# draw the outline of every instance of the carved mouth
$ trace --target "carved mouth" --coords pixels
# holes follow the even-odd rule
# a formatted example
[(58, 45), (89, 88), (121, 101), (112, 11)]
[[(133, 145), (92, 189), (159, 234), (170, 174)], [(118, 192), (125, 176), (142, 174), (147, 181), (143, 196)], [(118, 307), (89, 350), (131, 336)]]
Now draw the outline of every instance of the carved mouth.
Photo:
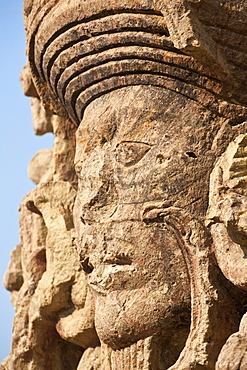
[(110, 291), (115, 290), (123, 290), (125, 286), (125, 283), (131, 280), (134, 271), (136, 271), (136, 267), (130, 265), (130, 263), (126, 263), (116, 264), (117, 260), (113, 260), (115, 261), (105, 263), (94, 269), (94, 270), (88, 277), (88, 282), (92, 289), (101, 295), (106, 296)]

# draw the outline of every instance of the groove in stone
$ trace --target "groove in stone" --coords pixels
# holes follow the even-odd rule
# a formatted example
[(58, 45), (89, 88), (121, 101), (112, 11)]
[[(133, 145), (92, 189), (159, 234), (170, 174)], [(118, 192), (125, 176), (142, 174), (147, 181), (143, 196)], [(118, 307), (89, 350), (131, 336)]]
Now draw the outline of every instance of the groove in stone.
[[(130, 41), (132, 45), (138, 45), (141, 35), (145, 35), (146, 37), (150, 36), (154, 38), (155, 45), (160, 44), (161, 49), (165, 47), (161, 44), (167, 44), (167, 49), (175, 50), (171, 43), (165, 39), (160, 37), (147, 29), (145, 30), (133, 28), (134, 29), (123, 30), (125, 31), (117, 30), (112, 30), (107, 33), (109, 34), (103, 34), (92, 37), (85, 35), (82, 36), (75, 41), (71, 41), (71, 42), (65, 45), (55, 52), (52, 56), (48, 55), (44, 55), (43, 62), (42, 73), (43, 77), (49, 80), (50, 76), (50, 72), (55, 60), (59, 57), (62, 52), (67, 51), (69, 52), (69, 55), (71, 55), (71, 47), (74, 47), (80, 43), (83, 49), (85, 43), (90, 40), (90, 42), (94, 43), (94, 40), (100, 40), (101, 36), (105, 38), (105, 42), (102, 42), (104, 51), (110, 43), (109, 41), (115, 38), (115, 35), (119, 35), (121, 34), (125, 35), (130, 34), (136, 35), (136, 42)], [(121, 41), (119, 39), (116, 46), (121, 45)], [(178, 51), (179, 54), (183, 54), (182, 53)]]
[[(133, 73), (136, 74), (148, 73), (157, 74), (168, 76), (176, 78), (179, 78), (179, 69), (173, 71), (174, 76), (170, 76), (171, 69), (168, 65), (156, 62), (157, 61), (152, 62), (145, 60), (128, 59), (130, 60), (122, 60), (117, 63), (113, 62), (112, 61), (101, 65), (101, 66), (89, 69), (86, 73), (82, 73), (68, 83), (67, 91), (64, 97), (64, 101), (66, 104), (74, 106), (76, 100), (80, 93), (92, 85), (114, 76)], [(184, 71), (188, 73), (186, 73), (185, 79), (187, 82), (190, 77), (191, 79), (190, 72)], [(177, 75), (174, 73), (178, 72)], [(72, 91), (72, 94), (69, 92)]]
[[(164, 62), (160, 62), (144, 59), (122, 59), (118, 62), (112, 61), (104, 63), (99, 66), (91, 68), (81, 73), (81, 69), (79, 69), (79, 74), (75, 77), (70, 79), (64, 87), (64, 93), (66, 88), (67, 90), (65, 96), (60, 95), (60, 99), (70, 106), (74, 104), (81, 92), (89, 87), (89, 86), (102, 81), (111, 77), (117, 73), (128, 73), (133, 72), (134, 74), (141, 73), (151, 73), (163, 75), (180, 80), (186, 83), (197, 87), (211, 94), (215, 92), (211, 81), (204, 77), (198, 75), (197, 73), (189, 71), (186, 69), (181, 70), (179, 65), (173, 65)], [(206, 87), (207, 81), (210, 86)]]
[[(165, 74), (161, 75), (159, 72), (155, 73), (151, 71), (151, 72), (143, 74), (143, 72), (138, 72), (129, 74), (123, 73), (114, 76), (99, 82), (95, 83), (79, 94), (75, 102), (74, 108), (68, 110), (73, 117), (79, 123), (82, 118), (85, 107), (93, 100), (106, 93), (125, 86), (134, 85), (147, 85), (160, 86), (168, 89), (185, 96), (192, 100), (196, 101), (204, 107), (210, 110), (215, 114), (221, 116), (218, 110), (218, 103), (213, 95), (205, 91), (201, 95), (201, 89), (192, 85), (184, 84), (185, 81), (175, 77), (173, 78)], [(75, 116), (75, 112), (77, 112)]]
[[(101, 34), (114, 32), (115, 31), (135, 30), (138, 31), (147, 30), (147, 32), (157, 34), (161, 36), (169, 36), (163, 17), (159, 16), (145, 16), (145, 17), (141, 14), (128, 14), (122, 13), (106, 17), (102, 19), (87, 23), (80, 23), (61, 34), (51, 43), (45, 51), (45, 55), (48, 52), (50, 47), (53, 52), (54, 48), (56, 51), (61, 49), (65, 47), (64, 41), (65, 39), (67, 44), (69, 44), (73, 41), (76, 43), (80, 37), (91, 35), (89, 37), (94, 37)], [(49, 58), (53, 57), (53, 55), (50, 55)]]
[[(129, 47), (131, 46), (140, 48), (145, 47), (160, 49), (160, 51), (173, 51), (173, 47), (169, 47), (169, 43), (163, 42), (163, 45), (160, 43), (167, 40), (160, 40), (148, 35), (144, 33), (131, 33), (127, 34), (126, 32), (122, 34), (116, 34), (112, 41), (112, 38), (106, 35), (93, 39), (88, 40), (86, 43), (71, 46), (75, 49), (72, 53), (71, 49), (68, 50), (68, 55), (71, 59), (67, 61), (67, 55), (65, 53), (57, 60), (57, 64), (63, 65), (64, 63), (64, 68), (59, 68), (56, 78), (57, 81), (66, 68), (78, 61), (86, 57), (94, 56), (96, 57), (102, 53), (106, 51), (115, 49), (119, 47)], [(57, 72), (53, 72), (56, 65), (51, 66), (51, 73), (55, 74)], [(179, 56), (181, 54), (178, 52)], [(189, 58), (185, 57), (187, 59)], [(56, 87), (56, 81), (55, 84)]]
[[(70, 82), (80, 75), (82, 75), (90, 70), (97, 71), (97, 69), (106, 64), (111, 62), (115, 64), (124, 60), (134, 60), (144, 61), (163, 64), (165, 66), (169, 66), (181, 69), (179, 64), (171, 63), (167, 62), (163, 57), (161, 53), (157, 53), (159, 49), (151, 49), (149, 53), (144, 53), (143, 49), (138, 56), (138, 49), (135, 54), (131, 51), (128, 56), (126, 48), (125, 47), (124, 54), (120, 53), (122, 52), (114, 49), (114, 54), (108, 55), (105, 53), (108, 58), (100, 60), (95, 55), (95, 65), (92, 61), (91, 54), (89, 58), (88, 63), (85, 63), (85, 58), (81, 60), (82, 61), (72, 65), (69, 71), (67, 70), (64, 71), (64, 76), (62, 75), (60, 80), (58, 83), (57, 91), (59, 96), (61, 100), (65, 100), (64, 99), (65, 92)], [(187, 68), (182, 69), (188, 73), (189, 71)], [(189, 72), (193, 73), (192, 71)]]
[[(145, 32), (149, 34), (154, 34), (160, 37), (166, 35), (165, 31), (163, 26), (158, 28), (158, 23), (152, 24), (153, 19), (149, 20), (146, 24), (142, 25), (138, 25), (138, 21), (142, 21), (139, 23), (145, 23), (139, 16), (138, 13), (135, 17), (126, 19), (126, 14), (117, 15), (117, 20), (111, 16), (104, 19), (107, 23), (107, 24), (97, 21), (97, 23), (90, 24), (87, 30), (84, 24), (80, 24), (80, 30), (76, 29), (69, 30), (69, 34), (64, 33), (59, 36), (45, 51), (43, 56), (41, 56), (40, 67), (41, 72), (44, 78), (46, 71), (48, 71), (46, 78), (49, 79), (49, 75), (51, 66), (60, 53), (72, 46), (84, 40), (96, 37), (107, 33), (107, 35), (122, 32)], [(128, 21), (134, 21), (136, 24), (132, 27), (127, 27), (126, 25)], [(94, 29), (96, 26), (96, 32)], [(163, 27), (163, 34), (162, 29)]]
[(100, 12), (102, 13), (95, 14), (87, 18), (69, 23), (62, 27), (53, 34), (43, 46), (43, 50), (39, 50), (39, 55), (41, 56), (40, 65), (41, 67), (43, 64), (43, 57), (46, 51), (46, 50), (52, 42), (67, 31), (76, 26), (80, 24), (85, 24), (95, 20), (99, 21), (103, 18), (111, 16), (118, 14), (125, 14), (123, 13), (130, 14), (134, 14), (135, 16), (138, 14), (150, 15), (157, 16), (157, 15), (161, 16), (161, 14), (159, 11), (158, 13), (152, 10), (148, 11), (143, 9), (139, 9), (135, 12), (131, 9), (123, 9), (121, 12), (121, 9), (119, 9), (114, 11), (112, 10), (107, 10), (104, 12)]

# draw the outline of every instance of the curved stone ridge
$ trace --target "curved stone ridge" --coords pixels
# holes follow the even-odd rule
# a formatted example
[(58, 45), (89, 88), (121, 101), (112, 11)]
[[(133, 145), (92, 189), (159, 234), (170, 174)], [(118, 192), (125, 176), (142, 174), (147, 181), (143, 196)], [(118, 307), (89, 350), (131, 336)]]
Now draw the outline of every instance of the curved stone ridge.
[[(132, 85), (150, 85), (164, 87), (188, 96), (191, 100), (196, 100), (217, 114), (221, 115), (218, 102), (221, 92), (221, 84), (216, 80), (210, 77), (193, 59), (174, 47), (170, 39), (165, 20), (161, 13), (154, 9), (152, 2), (144, 0), (138, 3), (131, 0), (120, 2), (107, 1), (104, 6), (95, 1), (86, 4), (66, 5), (61, 6), (59, 2), (48, 2), (42, 18), (38, 12), (30, 17), (31, 32), (29, 42), (29, 55), (33, 72), (36, 77), (40, 95), (44, 97), (45, 102), (51, 102), (53, 110), (60, 112), (62, 106), (77, 125), (81, 122), (86, 106), (93, 100), (103, 94), (122, 87)], [(203, 98), (200, 92), (202, 88)]]
[(72, 24), (68, 30), (57, 35), (55, 39), (50, 41), (46, 48), (45, 55), (46, 62), (51, 65), (57, 57), (62, 51), (67, 49), (72, 45), (74, 45), (80, 42), (100, 35), (107, 34), (107, 35), (118, 32), (131, 31), (143, 31), (150, 33), (168, 36), (168, 32), (165, 26), (165, 23), (162, 16), (131, 13), (122, 13), (120, 14), (114, 14), (101, 17), (91, 21), (84, 21), (81, 23), (74, 25)]
[[(61, 111), (61, 106), (57, 92), (57, 83), (64, 69), (75, 63), (78, 59), (107, 49), (107, 43), (111, 49), (115, 46), (139, 45), (138, 32), (146, 34), (141, 44), (158, 48), (162, 47), (162, 43), (158, 38), (168, 34), (163, 17), (160, 12), (153, 9), (152, 0), (143, 0), (138, 3), (132, 0), (116, 1), (107, 0), (104, 4), (96, 1), (82, 2), (78, 4), (73, 1), (66, 3), (54, 0), (41, 2), (34, 1), (28, 13), (28, 7), (25, 3), (26, 14), (26, 23), (28, 47), (28, 53), (33, 74), (40, 94), (46, 102), (56, 111)], [(110, 41), (104, 42), (111, 35)], [(69, 115), (76, 119), (75, 114)], [(166, 42), (171, 47), (172, 43)]]
[[(127, 84), (139, 84), (146, 80), (139, 74), (147, 72), (158, 73), (162, 74), (160, 63), (164, 64), (165, 56), (164, 50), (174, 50), (173, 46), (167, 39), (167, 30), (162, 16), (145, 14), (123, 13), (109, 15), (73, 26), (65, 32), (60, 34), (50, 42), (40, 59), (39, 69), (44, 79), (48, 81), (54, 92), (66, 106), (71, 117), (79, 123), (81, 119), (83, 110), (89, 102), (100, 94), (122, 86), (118, 84), (108, 85), (105, 91), (104, 84), (99, 83), (113, 76), (124, 75), (139, 75), (129, 79)], [(97, 88), (91, 89), (95, 84)], [(78, 102), (78, 98), (83, 103)], [(76, 109), (77, 104), (80, 108)]]

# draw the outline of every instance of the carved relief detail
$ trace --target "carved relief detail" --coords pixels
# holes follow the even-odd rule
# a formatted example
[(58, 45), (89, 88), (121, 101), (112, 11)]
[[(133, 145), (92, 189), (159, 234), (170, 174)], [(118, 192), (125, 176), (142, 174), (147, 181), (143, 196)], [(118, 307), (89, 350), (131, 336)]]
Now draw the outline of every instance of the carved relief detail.
[(247, 209), (246, 61), (246, 0), (216, 0), (83, 0), (25, 0), (24, 9), (28, 60), (21, 77), (24, 93), (31, 97), (32, 113), (35, 135), (54, 132), (54, 148), (38, 151), (29, 164), (29, 177), (38, 185), (24, 199), (20, 207), (20, 229), (21, 243), (14, 249), (4, 283), (11, 292), (11, 299), (16, 311), (11, 354), (0, 367), (4, 370), (145, 370), (227, 369), (246, 368), (246, 353)]

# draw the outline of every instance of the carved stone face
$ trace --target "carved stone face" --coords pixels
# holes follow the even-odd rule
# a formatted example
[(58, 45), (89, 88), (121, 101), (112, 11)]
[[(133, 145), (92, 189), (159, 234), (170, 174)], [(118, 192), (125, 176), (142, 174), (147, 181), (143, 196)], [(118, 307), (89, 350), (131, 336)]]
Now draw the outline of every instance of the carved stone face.
[[(100, 98), (100, 104), (95, 101), (88, 107), (77, 133), (77, 147), (75, 164), (79, 179), (79, 186), (74, 214), (75, 226), (78, 232), (81, 253), (85, 270), (89, 273), (88, 282), (94, 293), (96, 330), (101, 340), (114, 348), (124, 347), (142, 338), (158, 333), (168, 332), (173, 327), (188, 325), (190, 304), (190, 285), (187, 266), (184, 258), (185, 250), (183, 236), (186, 232), (183, 228), (182, 221), (172, 215), (172, 209), (186, 211), (200, 219), (205, 211), (202, 205), (207, 194), (207, 187), (201, 185), (207, 178), (207, 173), (213, 159), (211, 148), (213, 133), (217, 128), (213, 116), (201, 108), (199, 104), (173, 92), (155, 87), (141, 87), (137, 86), (118, 90)], [(171, 211), (171, 216), (163, 217)], [(193, 230), (194, 235), (200, 231)]]

